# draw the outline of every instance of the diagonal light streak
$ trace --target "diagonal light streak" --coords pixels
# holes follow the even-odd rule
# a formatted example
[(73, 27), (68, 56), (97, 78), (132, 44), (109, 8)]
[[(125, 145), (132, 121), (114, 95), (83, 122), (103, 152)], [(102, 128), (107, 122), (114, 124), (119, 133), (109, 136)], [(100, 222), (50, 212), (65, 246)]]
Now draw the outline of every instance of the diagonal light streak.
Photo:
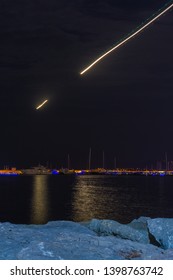
[(37, 108), (36, 106), (36, 110), (40, 109), (47, 101), (48, 103), (48, 100), (45, 100), (45, 101), (41, 103)]
[(173, 3), (170, 5), (161, 12), (156, 16), (155, 16), (148, 22), (138, 29), (133, 33), (126, 38), (122, 41), (121, 42), (116, 44), (115, 46), (98, 58), (86, 68), (81, 72), (80, 71), (80, 75), (82, 75), (95, 65), (97, 63), (101, 60), (106, 56), (112, 52), (120, 47), (131, 39), (135, 37), (138, 34), (145, 29), (151, 24), (154, 22), (168, 11), (172, 8), (173, 8)]

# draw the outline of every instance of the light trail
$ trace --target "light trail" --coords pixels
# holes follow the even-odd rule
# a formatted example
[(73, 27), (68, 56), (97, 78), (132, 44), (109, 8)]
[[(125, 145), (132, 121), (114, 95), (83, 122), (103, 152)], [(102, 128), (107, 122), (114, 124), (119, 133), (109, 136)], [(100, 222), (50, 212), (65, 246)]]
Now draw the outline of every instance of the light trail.
[(44, 104), (48, 102), (48, 100), (45, 100), (45, 101), (41, 103), (37, 108), (36, 106), (36, 110), (40, 109)]
[(91, 68), (97, 63), (101, 60), (106, 56), (127, 42), (131, 39), (133, 38), (142, 31), (155, 21), (168, 11), (172, 8), (173, 8), (173, 3), (170, 5), (161, 12), (156, 16), (155, 16), (145, 24), (141, 27), (138, 29), (133, 33), (127, 37), (122, 41), (119, 43), (118, 43), (112, 48), (97, 59), (81, 72), (80, 71), (80, 75), (82, 75)]

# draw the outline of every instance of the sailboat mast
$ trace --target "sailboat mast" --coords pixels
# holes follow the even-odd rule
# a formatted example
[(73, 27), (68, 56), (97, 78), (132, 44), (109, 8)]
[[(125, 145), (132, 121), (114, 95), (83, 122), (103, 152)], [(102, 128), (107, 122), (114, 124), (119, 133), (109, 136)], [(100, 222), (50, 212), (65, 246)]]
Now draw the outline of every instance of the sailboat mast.
[(91, 149), (90, 147), (89, 154), (89, 170), (91, 170)]
[(114, 157), (114, 169), (118, 168), (116, 166), (116, 157)]
[(165, 154), (165, 162), (166, 162), (165, 167), (166, 173), (168, 170), (168, 164), (167, 155), (167, 151)]
[(104, 154), (104, 150), (103, 153), (103, 159), (102, 157), (103, 161), (103, 165), (102, 166), (104, 170), (105, 163), (104, 160), (105, 162)]
[(70, 157), (68, 153), (68, 171), (70, 168)]

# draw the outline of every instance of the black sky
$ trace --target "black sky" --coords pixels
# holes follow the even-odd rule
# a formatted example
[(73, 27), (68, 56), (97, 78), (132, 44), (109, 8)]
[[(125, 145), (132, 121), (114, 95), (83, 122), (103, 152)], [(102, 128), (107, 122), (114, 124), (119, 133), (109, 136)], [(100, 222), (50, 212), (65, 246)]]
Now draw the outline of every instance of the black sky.
[[(173, 160), (173, 112), (172, 108), (173, 100), (173, 11), (169, 12), (134, 39), (115, 52), (110, 55), (83, 76), (79, 76), (79, 72), (100, 55), (113, 46), (117, 41), (130, 32), (154, 13), (165, 5), (167, 1), (155, 0), (67, 0), (2, 0), (0, 4), (0, 110), (1, 126), (0, 149), (0, 168), (5, 165), (23, 167), (51, 162), (53, 166), (67, 166), (67, 155), (70, 154), (71, 162), (71, 167), (76, 167), (86, 168), (90, 146), (92, 150), (92, 167), (102, 166), (102, 151), (105, 151), (105, 165), (109, 168), (113, 167), (115, 155), (119, 167), (126, 166), (142, 167), (163, 159), (166, 151), (169, 160)], [(47, 105), (37, 112), (34, 108), (45, 99), (49, 99)]]

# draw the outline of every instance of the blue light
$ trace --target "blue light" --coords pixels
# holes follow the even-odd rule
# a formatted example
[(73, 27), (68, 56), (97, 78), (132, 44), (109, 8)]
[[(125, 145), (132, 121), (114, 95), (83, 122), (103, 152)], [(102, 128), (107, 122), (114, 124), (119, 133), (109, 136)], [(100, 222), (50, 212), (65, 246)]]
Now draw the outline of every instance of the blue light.
[(55, 175), (59, 174), (59, 171), (55, 170), (54, 171), (53, 169), (52, 174)]
[(19, 174), (15, 173), (6, 173), (8, 174), (3, 173), (5, 174), (0, 174), (0, 176), (19, 176)]

